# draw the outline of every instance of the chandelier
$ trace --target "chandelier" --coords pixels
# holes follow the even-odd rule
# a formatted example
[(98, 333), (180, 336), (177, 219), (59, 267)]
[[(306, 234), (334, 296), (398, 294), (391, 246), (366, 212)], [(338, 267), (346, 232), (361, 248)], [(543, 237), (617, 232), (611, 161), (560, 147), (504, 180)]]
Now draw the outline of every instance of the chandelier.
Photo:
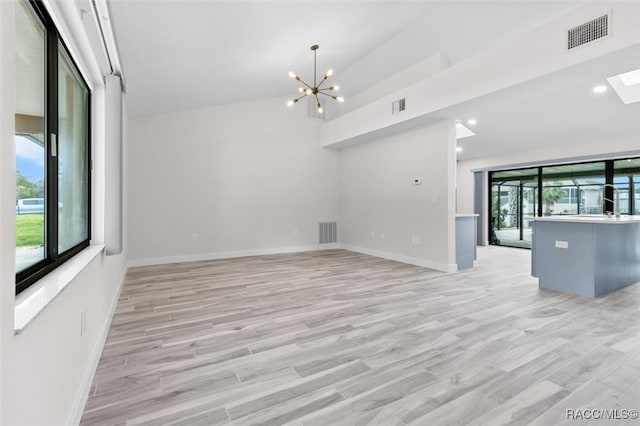
[(318, 113), (322, 115), (323, 109), (320, 100), (319, 95), (323, 95), (342, 103), (345, 98), (331, 94), (331, 92), (339, 91), (339, 86), (335, 85), (335, 86), (322, 87), (323, 85), (333, 73), (333, 69), (329, 69), (318, 84), (316, 69), (316, 56), (319, 45), (312, 45), (309, 50), (313, 51), (314, 59), (313, 85), (308, 84), (292, 71), (289, 71), (289, 76), (303, 84), (306, 87), (299, 87), (298, 90), (301, 96), (288, 101), (286, 106), (292, 106), (302, 99), (308, 96), (314, 96)]

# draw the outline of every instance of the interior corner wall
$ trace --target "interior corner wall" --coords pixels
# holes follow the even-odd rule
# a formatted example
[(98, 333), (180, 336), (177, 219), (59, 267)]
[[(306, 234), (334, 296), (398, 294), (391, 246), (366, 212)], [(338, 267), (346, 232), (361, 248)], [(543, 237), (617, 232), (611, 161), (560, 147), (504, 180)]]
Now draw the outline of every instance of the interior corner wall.
[(281, 98), (264, 100), (130, 119), (129, 200), (130, 210), (128, 238), (132, 265), (217, 258), (260, 253), (293, 251), (318, 248), (318, 222), (338, 220), (339, 165), (337, 152), (321, 148), (319, 140), (320, 123), (306, 117), (306, 107), (287, 108)]
[[(341, 179), (340, 218), (342, 225), (341, 242), (345, 248), (370, 254), (446, 271), (455, 271), (455, 127), (453, 121), (443, 121), (435, 124), (341, 150)], [(413, 179), (420, 179), (422, 184), (416, 185)]]

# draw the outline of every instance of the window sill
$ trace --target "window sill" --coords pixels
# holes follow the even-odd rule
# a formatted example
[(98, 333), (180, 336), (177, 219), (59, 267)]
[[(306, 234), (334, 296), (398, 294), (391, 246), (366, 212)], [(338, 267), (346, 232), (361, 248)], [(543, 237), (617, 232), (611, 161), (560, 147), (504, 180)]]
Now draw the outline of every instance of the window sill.
[(102, 244), (96, 244), (88, 247), (44, 277), (23, 292), (16, 296), (14, 316), (14, 334), (18, 335), (68, 286), (87, 265), (104, 250), (105, 246)]

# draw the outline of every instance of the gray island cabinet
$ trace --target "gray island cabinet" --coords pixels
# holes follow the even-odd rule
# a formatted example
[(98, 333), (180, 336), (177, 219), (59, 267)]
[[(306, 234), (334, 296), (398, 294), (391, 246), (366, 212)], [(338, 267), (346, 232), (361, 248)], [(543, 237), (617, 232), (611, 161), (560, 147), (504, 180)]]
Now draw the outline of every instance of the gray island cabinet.
[(477, 258), (477, 222), (478, 214), (456, 214), (455, 221), (456, 261), (458, 270), (468, 269), (474, 267), (474, 262)]
[(581, 216), (536, 217), (533, 224), (532, 251), (532, 276), (539, 278), (539, 288), (555, 290), (581, 296), (594, 298), (636, 283), (640, 283), (640, 216), (623, 216), (619, 218), (603, 216)]

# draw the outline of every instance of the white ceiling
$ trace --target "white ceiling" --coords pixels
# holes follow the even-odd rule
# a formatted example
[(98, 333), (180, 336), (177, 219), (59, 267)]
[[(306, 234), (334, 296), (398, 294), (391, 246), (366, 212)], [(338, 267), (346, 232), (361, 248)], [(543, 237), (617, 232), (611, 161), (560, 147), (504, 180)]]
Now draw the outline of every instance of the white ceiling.
[(577, 7), (579, 1), (339, 1), (249, 1), (161, 0), (147, 1), (111, 0), (112, 19), (128, 90), (128, 110), (134, 116), (152, 114), (280, 96), (286, 99), (295, 93), (297, 86), (286, 74), (292, 69), (305, 78), (312, 79), (312, 55), (308, 46), (319, 43), (318, 60), (319, 73), (331, 67), (335, 70), (335, 80), (347, 98), (441, 50), (453, 64), (480, 52), (496, 41), (523, 32)]
[[(458, 154), (458, 160), (464, 160), (508, 154), (533, 148), (539, 149), (553, 146), (598, 143), (633, 138), (640, 140), (640, 103), (624, 104), (607, 82), (605, 78), (640, 68), (640, 44), (635, 46), (607, 54), (598, 58), (492, 94), (430, 114), (433, 119), (440, 118), (459, 119), (477, 135), (462, 139), (457, 143), (464, 150)], [(598, 85), (607, 85), (608, 91), (602, 94), (594, 93), (592, 89)], [(477, 124), (472, 126), (465, 122), (470, 118), (477, 118)], [(640, 151), (640, 142), (636, 147)]]

